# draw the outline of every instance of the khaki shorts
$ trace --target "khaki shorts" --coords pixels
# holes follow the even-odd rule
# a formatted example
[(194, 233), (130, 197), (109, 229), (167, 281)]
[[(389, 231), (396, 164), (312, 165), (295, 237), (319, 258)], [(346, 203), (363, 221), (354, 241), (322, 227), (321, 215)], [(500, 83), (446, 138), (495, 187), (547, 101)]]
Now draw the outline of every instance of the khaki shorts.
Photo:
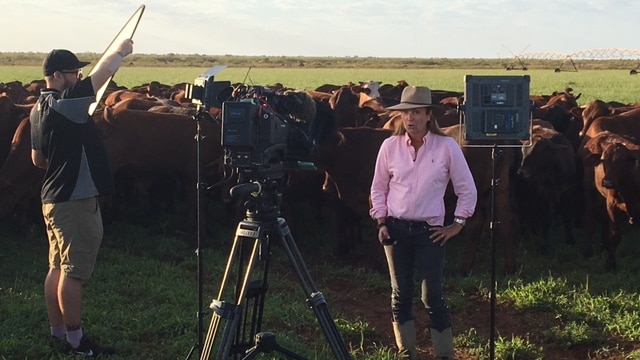
[(66, 276), (85, 280), (90, 278), (94, 268), (98, 250), (101, 244), (103, 233), (103, 227), (100, 209), (97, 197), (52, 204), (48, 203), (42, 205), (42, 209), (49, 241), (49, 267), (63, 270)]

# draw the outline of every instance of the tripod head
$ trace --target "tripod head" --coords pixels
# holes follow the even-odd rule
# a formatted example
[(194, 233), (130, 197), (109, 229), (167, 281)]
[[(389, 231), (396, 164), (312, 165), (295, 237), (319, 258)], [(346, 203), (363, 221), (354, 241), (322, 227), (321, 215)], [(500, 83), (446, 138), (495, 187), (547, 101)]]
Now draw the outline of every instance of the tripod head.
[(280, 207), (282, 200), (282, 191), (286, 184), (288, 178), (284, 176), (280, 177), (266, 178), (236, 185), (230, 189), (231, 198), (239, 199), (248, 198), (243, 205), (246, 211), (246, 219), (256, 221), (275, 221), (280, 214)]

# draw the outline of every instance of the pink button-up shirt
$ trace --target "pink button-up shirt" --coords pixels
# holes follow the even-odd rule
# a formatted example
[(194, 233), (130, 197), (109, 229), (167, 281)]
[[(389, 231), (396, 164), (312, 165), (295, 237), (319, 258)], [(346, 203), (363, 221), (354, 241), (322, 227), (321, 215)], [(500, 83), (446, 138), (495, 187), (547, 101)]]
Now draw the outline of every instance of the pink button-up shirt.
[(452, 137), (435, 135), (428, 131), (424, 138), (424, 143), (416, 153), (408, 135), (392, 136), (384, 141), (379, 150), (371, 190), (372, 207), (369, 212), (373, 220), (389, 216), (410, 220), (423, 220), (432, 225), (444, 225), (445, 210), (444, 197), (447, 185), (450, 180), (458, 198), (454, 214), (456, 216), (467, 218), (473, 215), (477, 199), (477, 192), (472, 175), (460, 147)]

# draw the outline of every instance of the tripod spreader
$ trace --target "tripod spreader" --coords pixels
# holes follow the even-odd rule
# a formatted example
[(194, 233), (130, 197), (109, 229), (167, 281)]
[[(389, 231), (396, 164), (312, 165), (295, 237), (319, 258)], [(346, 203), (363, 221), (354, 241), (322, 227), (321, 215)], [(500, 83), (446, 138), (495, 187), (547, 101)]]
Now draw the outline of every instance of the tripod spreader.
[(248, 350), (243, 360), (247, 360), (252, 359), (260, 353), (270, 353), (275, 351), (283, 354), (293, 359), (300, 360), (307, 360), (307, 359), (279, 345), (276, 341), (276, 335), (271, 332), (261, 332), (256, 334), (255, 339), (255, 346)]

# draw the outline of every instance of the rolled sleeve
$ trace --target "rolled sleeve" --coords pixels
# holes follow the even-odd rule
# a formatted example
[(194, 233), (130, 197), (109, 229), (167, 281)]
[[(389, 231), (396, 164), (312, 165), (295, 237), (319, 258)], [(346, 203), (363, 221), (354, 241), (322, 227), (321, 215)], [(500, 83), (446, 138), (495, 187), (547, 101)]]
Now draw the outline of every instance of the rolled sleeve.
[(374, 219), (386, 217), (388, 213), (387, 208), (387, 198), (389, 190), (389, 184), (390, 176), (388, 170), (388, 158), (386, 154), (386, 147), (384, 142), (380, 148), (377, 156), (371, 188), (370, 194), (371, 204), (371, 208), (369, 212), (370, 216)]
[(454, 191), (458, 198), (455, 210), (453, 215), (458, 217), (469, 218), (474, 214), (477, 202), (477, 189), (472, 175), (465, 158), (460, 148), (456, 147), (451, 153), (451, 161), (450, 176)]

